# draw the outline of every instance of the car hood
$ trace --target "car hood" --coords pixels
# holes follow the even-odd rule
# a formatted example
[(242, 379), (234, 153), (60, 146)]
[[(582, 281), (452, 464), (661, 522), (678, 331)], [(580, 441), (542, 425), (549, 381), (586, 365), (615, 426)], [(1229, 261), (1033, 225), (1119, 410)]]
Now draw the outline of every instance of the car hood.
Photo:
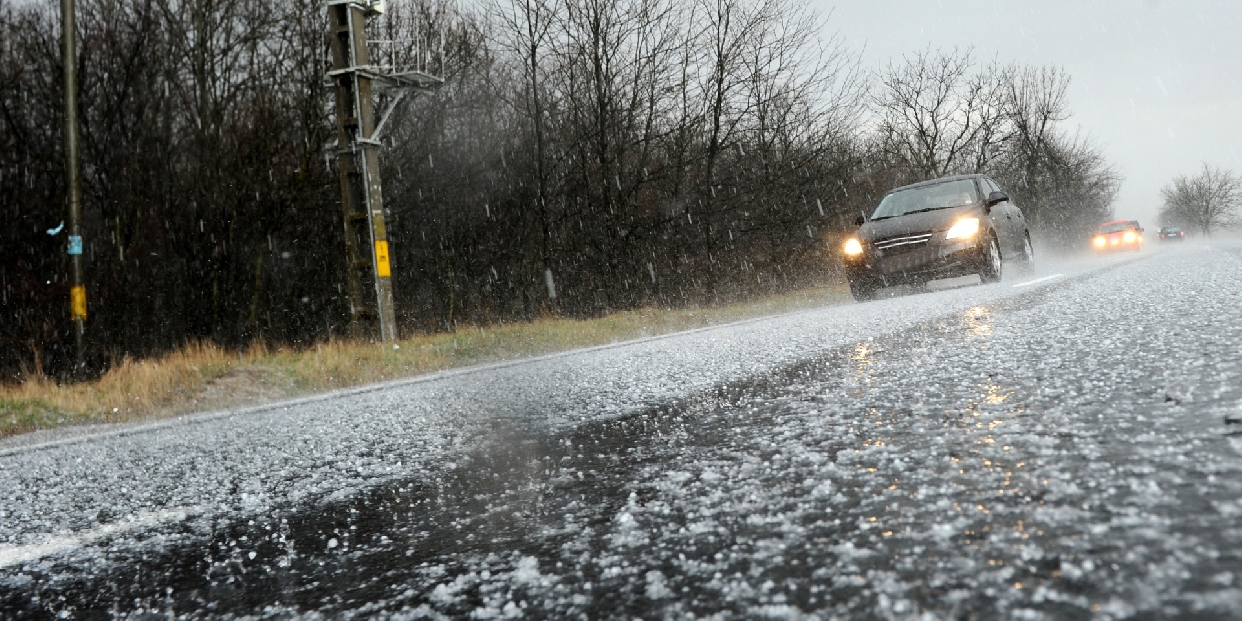
[(872, 241), (907, 235), (912, 235), (947, 230), (961, 217), (971, 215), (983, 218), (981, 209), (978, 205), (951, 208), (911, 214), (878, 220), (867, 221), (859, 229), (860, 241)]

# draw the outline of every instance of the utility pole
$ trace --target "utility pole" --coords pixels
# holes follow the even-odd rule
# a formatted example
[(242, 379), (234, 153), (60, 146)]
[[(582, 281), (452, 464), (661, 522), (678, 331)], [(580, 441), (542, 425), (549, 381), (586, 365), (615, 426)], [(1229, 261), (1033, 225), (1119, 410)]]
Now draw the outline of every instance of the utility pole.
[(82, 214), (79, 157), (79, 138), (77, 96), (77, 61), (75, 0), (61, 0), (62, 22), (62, 55), (64, 87), (64, 140), (68, 218), (68, 253), (71, 266), (70, 302), (76, 348), (75, 375), (85, 371), (84, 336), (87, 306), (82, 260), (83, 245), (82, 238)]
[[(391, 115), (410, 92), (430, 92), (442, 83), (440, 79), (418, 71), (386, 73), (372, 63), (365, 35), (366, 18), (384, 13), (384, 0), (328, 0), (330, 44), (334, 68), (326, 76), (334, 84), (338, 135), (334, 151), (338, 160), (346, 244), (347, 286), (351, 309), (351, 331), (355, 337), (374, 337), (376, 326), (380, 342), (388, 342), (397, 339), (389, 254), (389, 241), (385, 225), (378, 153), (383, 131)], [(387, 106), (377, 114), (373, 96), (386, 94)]]

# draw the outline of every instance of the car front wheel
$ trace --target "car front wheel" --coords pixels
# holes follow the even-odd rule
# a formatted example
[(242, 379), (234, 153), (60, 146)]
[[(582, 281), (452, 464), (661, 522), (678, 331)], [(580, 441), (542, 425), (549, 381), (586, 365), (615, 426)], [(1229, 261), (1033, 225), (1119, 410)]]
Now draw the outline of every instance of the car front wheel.
[(993, 283), (1002, 280), (1002, 259), (996, 237), (989, 235), (986, 240), (979, 275), (983, 283)]

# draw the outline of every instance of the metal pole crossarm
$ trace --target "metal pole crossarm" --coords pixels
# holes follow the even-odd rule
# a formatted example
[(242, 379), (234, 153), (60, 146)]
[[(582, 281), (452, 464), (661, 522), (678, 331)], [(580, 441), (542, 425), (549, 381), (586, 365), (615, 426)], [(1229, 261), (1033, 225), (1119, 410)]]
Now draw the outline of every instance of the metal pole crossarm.
[(330, 70), (326, 75), (329, 80), (343, 75), (354, 74), (373, 80), (381, 84), (379, 89), (408, 89), (432, 92), (443, 84), (443, 79), (423, 72), (415, 71), (409, 71), (398, 73), (381, 73), (379, 67), (375, 65), (363, 65)]
[(390, 89), (413, 90), (424, 92), (432, 92), (444, 84), (442, 79), (422, 72), (412, 71), (393, 74), (383, 74), (374, 72), (371, 66), (358, 71), (363, 74), (381, 84), (383, 88)]

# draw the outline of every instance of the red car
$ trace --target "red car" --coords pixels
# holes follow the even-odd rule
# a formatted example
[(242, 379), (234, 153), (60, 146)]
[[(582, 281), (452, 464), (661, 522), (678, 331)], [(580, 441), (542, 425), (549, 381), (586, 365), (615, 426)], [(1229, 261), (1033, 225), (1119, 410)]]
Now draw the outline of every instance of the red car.
[(1124, 220), (1102, 223), (1093, 239), (1093, 248), (1098, 253), (1122, 251), (1140, 251), (1143, 240), (1142, 229), (1134, 221)]

